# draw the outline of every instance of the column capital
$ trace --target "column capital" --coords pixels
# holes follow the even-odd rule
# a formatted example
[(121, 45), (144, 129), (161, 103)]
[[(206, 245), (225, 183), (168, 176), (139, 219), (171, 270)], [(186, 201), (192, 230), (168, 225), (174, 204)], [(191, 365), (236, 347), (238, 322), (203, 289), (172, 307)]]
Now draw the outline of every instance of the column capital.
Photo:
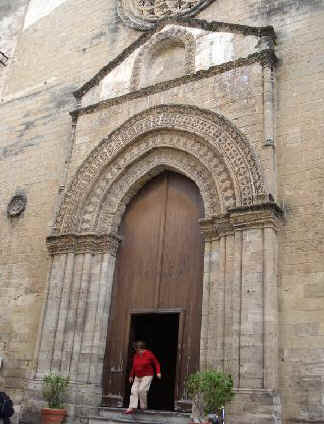
[(268, 202), (244, 207), (240, 207), (234, 208), (229, 210), (229, 218), (230, 222), (235, 230), (241, 230), (249, 228), (262, 228), (269, 227), (278, 230), (281, 225), (283, 221), (284, 215), (283, 210), (274, 202)]
[(199, 220), (201, 232), (205, 240), (209, 241), (214, 239), (218, 239), (224, 236), (232, 234), (236, 230), (241, 230), (249, 228), (271, 227), (277, 231), (283, 221), (283, 211), (275, 202), (269, 201), (252, 205), (233, 208), (229, 210), (227, 214), (207, 218), (203, 218)]
[(55, 256), (53, 255), (72, 253), (76, 254), (89, 253), (94, 254), (105, 253), (109, 253), (113, 256), (116, 256), (121, 238), (118, 234), (113, 233), (107, 234), (83, 233), (84, 234), (71, 233), (66, 234), (54, 235), (47, 237), (46, 242), (48, 250), (50, 255)]
[(214, 239), (218, 239), (222, 237), (233, 233), (233, 226), (229, 219), (229, 214), (222, 215), (213, 217), (205, 219), (201, 219), (199, 220), (201, 232), (205, 240), (210, 241)]

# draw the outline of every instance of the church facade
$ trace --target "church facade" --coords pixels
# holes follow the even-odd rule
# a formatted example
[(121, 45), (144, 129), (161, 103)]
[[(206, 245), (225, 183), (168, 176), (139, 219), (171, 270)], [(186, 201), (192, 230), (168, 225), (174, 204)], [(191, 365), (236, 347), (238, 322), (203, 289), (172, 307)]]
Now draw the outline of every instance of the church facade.
[(158, 410), (184, 412), (192, 411), (185, 385), (186, 377), (200, 369), (216, 368), (232, 375), (236, 396), (227, 409), (228, 423), (308, 423), (324, 421), (323, 187), (324, 169), (323, 127), (324, 93), (323, 42), (324, 3), (317, 0), (250, 0), (242, 2), (227, 0), (56, 0), (50, 2), (17, 0), (0, 4), (0, 30), (1, 202), (0, 327), (1, 387), (13, 396), (21, 423), (37, 422), (42, 404), (41, 387), (42, 377), (52, 371), (70, 377), (67, 401), (68, 423), (90, 423), (101, 407), (122, 407), (127, 404), (130, 387), (126, 384), (133, 341), (144, 338), (161, 361), (163, 380), (152, 389), (151, 407)]

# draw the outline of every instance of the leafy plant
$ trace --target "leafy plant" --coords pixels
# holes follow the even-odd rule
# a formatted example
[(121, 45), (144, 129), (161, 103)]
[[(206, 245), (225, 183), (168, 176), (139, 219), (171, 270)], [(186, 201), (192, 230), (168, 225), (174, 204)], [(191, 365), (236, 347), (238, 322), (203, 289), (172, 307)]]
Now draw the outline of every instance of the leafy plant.
[(233, 390), (233, 380), (231, 375), (223, 373), (224, 372), (211, 369), (212, 370), (200, 371), (190, 375), (186, 381), (186, 386), (189, 395), (196, 403), (200, 411), (203, 411), (206, 415), (212, 413), (221, 414), (221, 408), (225, 406), (226, 403), (233, 399), (235, 394)]
[(64, 409), (64, 400), (65, 395), (69, 382), (69, 378), (58, 375), (54, 373), (51, 373), (43, 377), (43, 397), (48, 403), (49, 408), (54, 409)]

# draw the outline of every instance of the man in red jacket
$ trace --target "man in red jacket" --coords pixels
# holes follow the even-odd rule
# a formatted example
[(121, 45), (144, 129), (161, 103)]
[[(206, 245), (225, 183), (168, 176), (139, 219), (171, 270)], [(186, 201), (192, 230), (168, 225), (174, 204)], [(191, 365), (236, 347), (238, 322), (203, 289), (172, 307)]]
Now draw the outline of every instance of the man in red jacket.
[(133, 384), (131, 390), (130, 403), (128, 408), (125, 413), (128, 414), (134, 413), (138, 406), (138, 401), (140, 401), (140, 406), (142, 410), (147, 409), (147, 396), (155, 371), (158, 378), (161, 379), (160, 365), (154, 354), (150, 350), (146, 349), (146, 344), (142, 341), (137, 341), (135, 344), (135, 348), (136, 352), (133, 359), (133, 366), (129, 378), (129, 382)]

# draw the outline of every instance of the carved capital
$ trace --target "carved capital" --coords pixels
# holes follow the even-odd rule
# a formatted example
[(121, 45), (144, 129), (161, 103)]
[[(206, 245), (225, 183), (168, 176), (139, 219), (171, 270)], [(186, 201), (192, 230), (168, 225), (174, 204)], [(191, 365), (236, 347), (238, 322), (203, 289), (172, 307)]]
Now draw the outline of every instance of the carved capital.
[(255, 49), (260, 52), (264, 50), (274, 50), (275, 44), (274, 34), (267, 34), (269, 35), (264, 35), (260, 37), (256, 46)]
[(64, 235), (52, 236), (47, 237), (46, 242), (49, 253), (52, 256), (60, 254), (65, 254), (69, 253), (74, 252), (76, 240), (75, 239), (75, 235), (71, 234), (62, 234)]
[(112, 256), (116, 257), (120, 243), (122, 239), (119, 235), (115, 233), (110, 233), (112, 234), (105, 235), (105, 234), (99, 237), (98, 238), (96, 244), (96, 253), (104, 253), (109, 252)]
[(202, 234), (204, 240), (206, 241), (210, 241), (217, 236), (215, 231), (213, 218), (203, 218), (199, 220), (201, 234)]
[(229, 235), (233, 233), (233, 226), (231, 222), (230, 221), (229, 216), (227, 213), (226, 215), (218, 217), (215, 218), (215, 227), (219, 238)]
[(273, 50), (271, 49), (264, 49), (266, 50), (262, 50), (258, 55), (259, 55), (259, 60), (263, 67), (267, 67), (272, 69), (276, 64), (277, 64), (278, 60)]
[(276, 203), (272, 202), (268, 202), (266, 203), (258, 204), (246, 207), (233, 208), (229, 212), (229, 216), (230, 222), (234, 229), (242, 230), (249, 228), (261, 228), (270, 227), (274, 229), (274, 230), (278, 230), (283, 221), (283, 211)]
[(227, 235), (231, 234), (233, 231), (233, 226), (229, 218), (229, 214), (214, 217), (207, 219), (201, 219), (199, 220), (201, 232), (205, 241), (211, 241), (214, 239), (218, 239)]
[(48, 250), (50, 255), (54, 255), (70, 253), (78, 254), (89, 253), (93, 254), (108, 253), (116, 257), (121, 237), (116, 234), (103, 234), (85, 233), (83, 234), (66, 234), (55, 236), (49, 236), (46, 241)]

